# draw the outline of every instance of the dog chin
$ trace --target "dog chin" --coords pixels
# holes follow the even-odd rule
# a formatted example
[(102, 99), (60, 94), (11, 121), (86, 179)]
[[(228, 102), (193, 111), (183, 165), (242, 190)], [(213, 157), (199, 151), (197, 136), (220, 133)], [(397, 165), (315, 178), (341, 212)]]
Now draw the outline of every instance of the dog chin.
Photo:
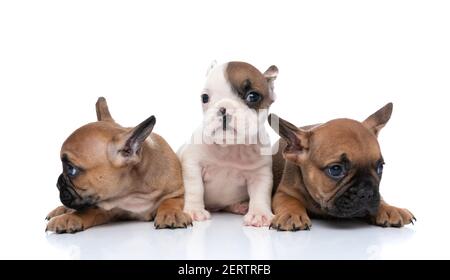
[(88, 201), (78, 201), (72, 202), (62, 201), (61, 199), (62, 204), (67, 207), (78, 211), (81, 211), (88, 208), (94, 207), (96, 205)]
[(365, 209), (349, 212), (345, 212), (334, 209), (331, 209), (327, 211), (327, 214), (333, 217), (338, 218), (361, 218), (367, 216), (369, 213), (369, 211)]
[(340, 209), (336, 207), (334, 207), (326, 208), (325, 211), (328, 215), (337, 218), (360, 218), (365, 217), (369, 215), (374, 215), (378, 212), (378, 207), (374, 206), (365, 206), (367, 207), (362, 207), (354, 209)]

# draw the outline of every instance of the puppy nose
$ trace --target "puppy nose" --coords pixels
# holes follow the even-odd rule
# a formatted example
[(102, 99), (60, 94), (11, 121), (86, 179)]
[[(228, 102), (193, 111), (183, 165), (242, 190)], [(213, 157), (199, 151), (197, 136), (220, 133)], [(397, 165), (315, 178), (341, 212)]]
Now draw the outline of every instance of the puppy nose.
[(372, 199), (374, 195), (374, 191), (371, 189), (366, 188), (364, 189), (359, 190), (357, 194), (358, 198), (362, 201), (368, 201), (372, 200)]
[(372, 200), (375, 194), (375, 190), (370, 186), (365, 186), (361, 187), (352, 187), (348, 190), (349, 196), (352, 200), (357, 199), (363, 202), (366, 202)]
[(63, 174), (61, 174), (58, 179), (57, 183), (57, 187), (60, 193), (60, 200), (65, 206), (70, 207), (70, 206), (76, 198), (73, 192), (70, 191), (70, 187), (68, 187), (68, 183), (66, 179)]
[(226, 108), (224, 107), (220, 107), (219, 112), (223, 117), (226, 113)]

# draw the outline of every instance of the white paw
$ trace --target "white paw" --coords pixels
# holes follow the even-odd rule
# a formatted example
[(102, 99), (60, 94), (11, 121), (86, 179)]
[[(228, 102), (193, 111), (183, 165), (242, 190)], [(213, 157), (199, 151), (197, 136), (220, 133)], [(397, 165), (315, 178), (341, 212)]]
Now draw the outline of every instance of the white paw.
[(259, 227), (270, 226), (272, 219), (275, 216), (269, 211), (249, 211), (244, 217), (244, 224), (247, 226), (252, 226)]
[(184, 209), (184, 212), (191, 216), (192, 220), (197, 221), (202, 221), (207, 220), (210, 218), (210, 214), (206, 209), (202, 208), (197, 208), (193, 209)]

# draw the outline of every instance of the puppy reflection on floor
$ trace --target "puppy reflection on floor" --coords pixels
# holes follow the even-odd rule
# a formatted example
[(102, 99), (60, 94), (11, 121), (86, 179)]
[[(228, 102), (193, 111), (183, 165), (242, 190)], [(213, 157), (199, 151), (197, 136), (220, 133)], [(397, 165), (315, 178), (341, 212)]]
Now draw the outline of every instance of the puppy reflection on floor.
[(389, 103), (362, 122), (348, 119), (335, 119), (324, 124), (300, 128), (280, 118), (273, 114), (269, 116), (270, 125), (281, 137), (280, 141), (273, 146), (279, 150), (273, 157), (274, 186), (277, 187), (272, 203), (275, 216), (270, 227), (280, 230), (308, 230), (311, 226), (309, 215), (343, 218), (360, 217), (366, 218), (373, 224), (384, 227), (401, 227), (412, 222), (416, 219), (410, 211), (387, 204), (381, 197), (379, 191), (379, 186), (382, 175), (384, 162), (377, 138), (380, 131), (389, 120), (392, 112), (393, 104)]
[(163, 138), (152, 132), (156, 120), (153, 115), (134, 128), (125, 128), (116, 123), (111, 116), (105, 98), (99, 98), (96, 105), (98, 121), (83, 126), (72, 133), (63, 144), (60, 154), (64, 172), (58, 178), (57, 184), (60, 194), (60, 199), (63, 205), (50, 212), (47, 217), (49, 221), (46, 230), (58, 233), (71, 233), (79, 231), (98, 225), (118, 220), (142, 220), (147, 221), (154, 220), (155, 228), (185, 228), (192, 223), (191, 217), (183, 212), (183, 200), (184, 191), (180, 164), (175, 154)]

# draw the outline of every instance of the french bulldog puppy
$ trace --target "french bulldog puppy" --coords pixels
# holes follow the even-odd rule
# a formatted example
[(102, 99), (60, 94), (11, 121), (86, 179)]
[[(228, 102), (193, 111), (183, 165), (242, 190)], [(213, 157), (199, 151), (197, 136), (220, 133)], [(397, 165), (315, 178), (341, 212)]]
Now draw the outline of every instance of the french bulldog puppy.
[(154, 220), (155, 228), (184, 228), (192, 224), (191, 218), (182, 211), (184, 202), (184, 191), (182, 178), (181, 167), (176, 155), (162, 137), (152, 132), (156, 120), (153, 115), (134, 128), (125, 128), (116, 123), (111, 116), (105, 99), (101, 97), (96, 104), (97, 115), (98, 121), (83, 126), (71, 134), (64, 143), (60, 152), (63, 170), (57, 181), (57, 187), (60, 193), (60, 199), (63, 205), (50, 212), (47, 217), (48, 222), (46, 230), (58, 233), (74, 233), (95, 226), (118, 220), (138, 220), (149, 221)]
[(308, 230), (311, 226), (310, 215), (326, 217), (348, 218), (355, 217), (366, 217), (373, 224), (384, 227), (401, 227), (412, 222), (416, 219), (410, 211), (387, 204), (381, 197), (379, 191), (379, 186), (382, 175), (384, 162), (377, 138), (380, 131), (390, 119), (393, 107), (391, 102), (361, 122), (349, 119), (336, 119), (323, 124), (301, 128), (297, 127), (273, 114), (269, 115), (269, 122), (272, 127), (282, 138), (273, 147), (279, 150), (273, 157), (274, 186), (277, 187), (273, 199), (272, 206), (275, 216), (271, 224), (271, 228), (285, 231)]
[(181, 147), (178, 153), (182, 164), (184, 184), (186, 189), (184, 211), (189, 214), (193, 220), (200, 221), (208, 219), (210, 215), (209, 211), (227, 211), (238, 214), (245, 214), (244, 224), (254, 226), (269, 226), (273, 215), (271, 210), (272, 174), (272, 163), (269, 137), (263, 126), (267, 119), (267, 112), (274, 99), (273, 83), (277, 76), (278, 70), (276, 66), (271, 66), (263, 73), (250, 64), (242, 62), (229, 62), (222, 65), (216, 66), (210, 70), (205, 86), (200, 99), (203, 105), (203, 125), (194, 132), (191, 142)]

